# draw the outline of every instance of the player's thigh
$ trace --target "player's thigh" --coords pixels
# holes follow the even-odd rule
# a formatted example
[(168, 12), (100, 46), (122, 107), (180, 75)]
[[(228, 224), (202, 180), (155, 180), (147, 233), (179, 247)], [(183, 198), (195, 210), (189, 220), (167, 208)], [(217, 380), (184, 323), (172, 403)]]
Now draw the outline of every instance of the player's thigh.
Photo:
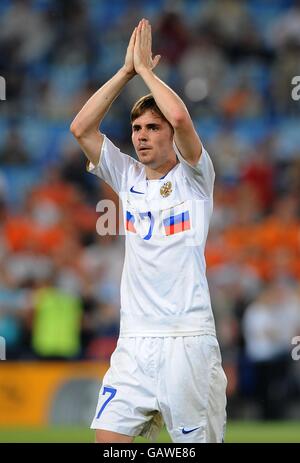
[[(94, 418), (91, 425), (91, 429), (100, 430), (97, 434), (97, 440), (109, 438), (104, 432), (113, 433), (111, 438), (120, 438), (122, 435), (124, 439), (139, 435), (149, 426), (151, 421), (158, 409), (155, 386), (155, 381), (144, 373), (139, 363), (138, 359), (143, 349), (143, 343), (141, 339), (127, 338), (123, 338), (118, 340), (118, 345), (111, 358), (111, 364), (109, 369), (104, 376), (102, 385), (99, 392), (98, 401)], [(120, 436), (114, 436), (115, 433)]]
[(95, 442), (98, 443), (132, 443), (134, 438), (133, 436), (129, 436), (124, 434), (120, 434), (115, 432), (99, 429), (98, 428), (95, 432)]
[[(170, 338), (166, 338), (167, 346), (165, 350), (164, 367), (164, 380), (167, 394), (173, 403), (178, 405), (178, 414), (183, 407), (186, 414), (192, 417), (196, 416), (200, 413), (206, 415), (207, 409), (209, 405), (209, 393), (213, 390), (221, 396), (225, 396), (226, 378), (221, 365), (221, 357), (218, 343), (216, 337), (209, 335), (203, 335), (201, 336), (194, 336)], [(221, 387), (215, 387), (217, 383)], [(175, 401), (171, 399), (174, 395)], [(197, 404), (195, 408), (195, 400)]]
[(222, 440), (224, 424), (226, 420), (226, 387), (227, 381), (221, 363), (221, 356), (217, 340), (214, 336), (204, 335), (189, 337), (166, 338), (164, 365), (164, 380), (161, 384), (160, 393), (160, 403), (163, 410), (163, 415), (169, 432), (174, 442), (218, 442)]

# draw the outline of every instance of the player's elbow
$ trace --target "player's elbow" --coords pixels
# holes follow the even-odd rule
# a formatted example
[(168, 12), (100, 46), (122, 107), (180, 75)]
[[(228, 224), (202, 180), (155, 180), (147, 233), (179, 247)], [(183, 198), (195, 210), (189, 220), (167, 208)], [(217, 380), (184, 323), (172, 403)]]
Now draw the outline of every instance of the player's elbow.
[(173, 113), (171, 124), (175, 130), (179, 128), (183, 127), (188, 124), (189, 120), (188, 115), (184, 112)]
[(70, 131), (74, 137), (78, 140), (82, 140), (84, 138), (90, 138), (94, 133), (98, 133), (98, 128), (95, 126), (88, 126), (80, 121), (76, 121), (76, 117), (71, 124), (70, 127)]
[(84, 130), (83, 129), (77, 121), (73, 120), (73, 121), (70, 126), (70, 131), (75, 138), (78, 139), (82, 138), (83, 134), (84, 134)]

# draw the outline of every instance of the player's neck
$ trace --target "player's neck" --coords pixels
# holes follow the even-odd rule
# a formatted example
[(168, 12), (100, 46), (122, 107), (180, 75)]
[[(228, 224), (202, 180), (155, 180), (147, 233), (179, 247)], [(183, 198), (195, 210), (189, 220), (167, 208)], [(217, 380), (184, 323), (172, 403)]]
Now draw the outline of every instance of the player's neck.
[(168, 172), (173, 169), (178, 162), (178, 161), (177, 157), (175, 160), (168, 161), (168, 162), (156, 169), (153, 169), (148, 166), (145, 167), (146, 177), (147, 180), (155, 180), (160, 179), (167, 175)]

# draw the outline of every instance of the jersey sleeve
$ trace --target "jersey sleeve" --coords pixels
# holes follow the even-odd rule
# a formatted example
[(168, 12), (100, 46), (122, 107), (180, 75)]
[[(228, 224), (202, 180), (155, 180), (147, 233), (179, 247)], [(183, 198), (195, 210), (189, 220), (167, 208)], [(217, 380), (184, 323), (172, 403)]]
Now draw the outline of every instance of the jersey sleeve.
[(191, 187), (199, 196), (204, 197), (208, 197), (212, 196), (215, 177), (215, 173), (212, 161), (208, 153), (202, 145), (202, 152), (199, 160), (196, 166), (193, 166), (186, 161), (182, 156), (174, 142), (174, 148), (180, 162), (183, 173), (184, 176)]
[(102, 179), (107, 183), (118, 193), (126, 190), (127, 181), (129, 170), (138, 167), (138, 162), (131, 157), (123, 153), (113, 144), (109, 138), (104, 135), (104, 138), (101, 150), (99, 162), (97, 166), (94, 166), (90, 161), (87, 166), (87, 171), (97, 176)]

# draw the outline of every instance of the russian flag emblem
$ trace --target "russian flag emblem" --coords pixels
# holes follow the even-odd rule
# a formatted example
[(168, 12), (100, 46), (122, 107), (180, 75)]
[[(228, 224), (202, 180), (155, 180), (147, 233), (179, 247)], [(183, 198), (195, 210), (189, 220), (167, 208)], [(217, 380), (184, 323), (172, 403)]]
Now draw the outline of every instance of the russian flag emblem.
[(134, 233), (136, 233), (136, 230), (134, 226), (135, 219), (133, 215), (128, 211), (126, 211), (126, 230), (130, 231)]
[(163, 220), (163, 221), (165, 232), (167, 236), (172, 235), (176, 233), (182, 232), (190, 229), (190, 220), (189, 211), (184, 211), (184, 212), (174, 215), (171, 216)]

